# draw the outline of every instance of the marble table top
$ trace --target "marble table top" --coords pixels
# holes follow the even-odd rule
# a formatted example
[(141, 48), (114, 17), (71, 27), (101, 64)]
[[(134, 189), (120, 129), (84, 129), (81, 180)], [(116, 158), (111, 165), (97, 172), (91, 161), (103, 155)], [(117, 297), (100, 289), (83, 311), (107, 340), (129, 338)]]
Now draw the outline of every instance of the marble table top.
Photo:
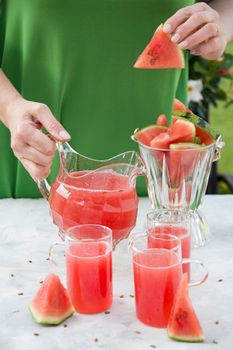
[[(233, 196), (225, 196), (206, 196), (202, 209), (207, 219), (212, 235), (212, 241), (204, 247), (193, 250), (192, 257), (201, 259), (206, 262), (209, 272), (209, 277), (205, 284), (191, 289), (190, 293), (197, 313), (202, 324), (206, 338), (206, 342), (202, 344), (192, 344), (175, 342), (169, 339), (165, 329), (157, 329), (143, 325), (135, 318), (133, 281), (131, 259), (126, 248), (126, 242), (121, 243), (114, 254), (114, 302), (109, 314), (85, 315), (76, 314), (57, 327), (44, 327), (35, 323), (28, 310), (28, 306), (40, 285), (40, 281), (50, 272), (58, 273), (65, 285), (65, 266), (63, 252), (58, 249), (55, 257), (57, 265), (47, 260), (49, 245), (57, 239), (57, 229), (52, 223), (47, 204), (44, 200), (34, 200), (24, 199), (18, 200), (8, 199), (0, 200), (0, 350), (71, 350), (75, 349), (138, 350), (154, 349), (163, 350), (194, 350), (205, 349), (228, 350), (232, 349), (233, 337)], [(133, 231), (138, 232), (143, 230), (145, 223), (145, 214), (150, 210), (149, 199), (141, 199), (137, 226)]]

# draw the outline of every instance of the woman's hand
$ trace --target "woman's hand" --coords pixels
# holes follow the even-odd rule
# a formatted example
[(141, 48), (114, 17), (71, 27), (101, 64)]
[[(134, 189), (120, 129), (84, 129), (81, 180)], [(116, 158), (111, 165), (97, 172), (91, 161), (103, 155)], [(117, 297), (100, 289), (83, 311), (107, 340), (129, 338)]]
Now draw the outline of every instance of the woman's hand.
[(170, 33), (172, 36), (172, 41), (178, 44), (181, 49), (186, 49), (191, 50), (191, 53), (195, 55), (199, 55), (209, 60), (216, 60), (221, 59), (223, 53), (227, 44), (227, 40), (221, 26), (219, 13), (203, 2), (201, 2), (190, 6), (180, 9), (164, 23), (164, 32)]
[(50, 173), (50, 169), (56, 147), (55, 146), (55, 142), (43, 133), (42, 133), (41, 128), (43, 127), (47, 130), (54, 140), (59, 141), (68, 141), (70, 136), (52, 114), (50, 110), (46, 105), (39, 103), (28, 101), (24, 99), (19, 95), (16, 99), (9, 104), (6, 113), (5, 123), (11, 133), (11, 147), (15, 155), (22, 163), (25, 168), (35, 181), (40, 178), (42, 179), (47, 177)]

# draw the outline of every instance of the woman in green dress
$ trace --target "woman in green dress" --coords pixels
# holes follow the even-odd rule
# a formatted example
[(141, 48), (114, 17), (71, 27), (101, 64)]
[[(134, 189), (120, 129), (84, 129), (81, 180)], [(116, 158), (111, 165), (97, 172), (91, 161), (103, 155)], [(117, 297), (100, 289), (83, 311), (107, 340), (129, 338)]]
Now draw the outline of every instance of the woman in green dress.
[[(170, 114), (175, 95), (186, 103), (187, 70), (171, 69), (156, 71), (137, 70), (132, 68), (134, 62), (160, 23), (165, 22), (164, 30), (171, 33), (173, 39), (181, 48), (190, 50), (195, 54), (211, 59), (217, 59), (221, 57), (226, 45), (232, 38), (232, 0), (212, 0), (209, 5), (202, 3), (193, 4), (192, 0), (55, 0), (0, 0), (0, 121), (0, 162), (1, 166), (0, 197), (36, 197), (40, 195), (34, 180), (45, 177), (49, 174), (56, 144), (40, 131), (43, 126), (57, 140), (63, 141), (71, 139), (71, 145), (82, 154), (99, 159), (107, 158), (135, 147), (130, 140), (130, 136), (135, 128), (154, 122), (160, 113)], [(140, 185), (139, 194), (145, 194), (145, 188)], [(55, 166), (50, 176), (55, 175)]]

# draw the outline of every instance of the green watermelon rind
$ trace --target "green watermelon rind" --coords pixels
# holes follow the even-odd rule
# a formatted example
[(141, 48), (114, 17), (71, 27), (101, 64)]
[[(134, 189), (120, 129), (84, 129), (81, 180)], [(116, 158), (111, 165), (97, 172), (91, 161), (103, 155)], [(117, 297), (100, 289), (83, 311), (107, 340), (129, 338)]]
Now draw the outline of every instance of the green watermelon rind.
[(178, 149), (187, 150), (185, 149), (189, 150), (202, 149), (206, 146), (203, 146), (199, 144), (188, 142), (184, 142), (182, 143), (178, 143), (170, 144), (169, 147), (170, 149), (175, 150), (180, 150)]
[(38, 324), (45, 325), (58, 325), (73, 315), (75, 311), (73, 307), (72, 306), (69, 310), (59, 317), (55, 317), (47, 316), (42, 315), (36, 311), (32, 304), (30, 305), (29, 306), (29, 310), (33, 318)]
[(205, 341), (205, 338), (203, 337), (194, 338), (178, 336), (173, 334), (168, 331), (167, 333), (168, 333), (169, 338), (170, 338), (177, 341), (181, 342), (196, 343), (200, 343)]
[(185, 119), (190, 121), (191, 122), (196, 126), (200, 128), (206, 132), (208, 134), (215, 140), (218, 140), (221, 135), (215, 130), (203, 119), (192, 113), (181, 111), (175, 111), (174, 113), (173, 111), (173, 116), (185, 118)]

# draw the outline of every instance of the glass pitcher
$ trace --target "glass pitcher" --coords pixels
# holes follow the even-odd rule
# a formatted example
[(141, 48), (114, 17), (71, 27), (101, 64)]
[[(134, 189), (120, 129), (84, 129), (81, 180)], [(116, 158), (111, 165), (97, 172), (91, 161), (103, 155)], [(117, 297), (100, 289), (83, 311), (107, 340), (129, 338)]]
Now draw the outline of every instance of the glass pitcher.
[(198, 148), (189, 148), (159, 149), (144, 145), (140, 142), (132, 134), (132, 139), (138, 143), (139, 149), (146, 168), (148, 193), (153, 208), (173, 209), (177, 208), (190, 209), (192, 214), (192, 231), (193, 235), (192, 239), (194, 247), (198, 247), (203, 245), (209, 240), (210, 236), (208, 226), (204, 217), (199, 208), (202, 202), (207, 186), (212, 163), (220, 158), (220, 151), (224, 144), (221, 140), (221, 136), (215, 133), (205, 121), (198, 117), (193, 115), (195, 119), (195, 125), (211, 130), (212, 134), (215, 139), (212, 144)]
[(60, 159), (60, 167), (57, 177), (51, 187), (46, 180), (39, 180), (38, 185), (42, 194), (49, 202), (51, 214), (54, 222), (59, 228), (59, 235), (64, 238), (65, 231), (69, 228), (78, 224), (100, 224), (111, 228), (113, 233), (113, 243), (114, 248), (118, 242), (127, 237), (135, 225), (137, 216), (138, 206), (138, 199), (136, 191), (136, 177), (143, 174), (143, 163), (138, 153), (134, 151), (125, 152), (107, 160), (97, 160), (86, 157), (74, 151), (70, 145), (67, 143), (57, 143)]

